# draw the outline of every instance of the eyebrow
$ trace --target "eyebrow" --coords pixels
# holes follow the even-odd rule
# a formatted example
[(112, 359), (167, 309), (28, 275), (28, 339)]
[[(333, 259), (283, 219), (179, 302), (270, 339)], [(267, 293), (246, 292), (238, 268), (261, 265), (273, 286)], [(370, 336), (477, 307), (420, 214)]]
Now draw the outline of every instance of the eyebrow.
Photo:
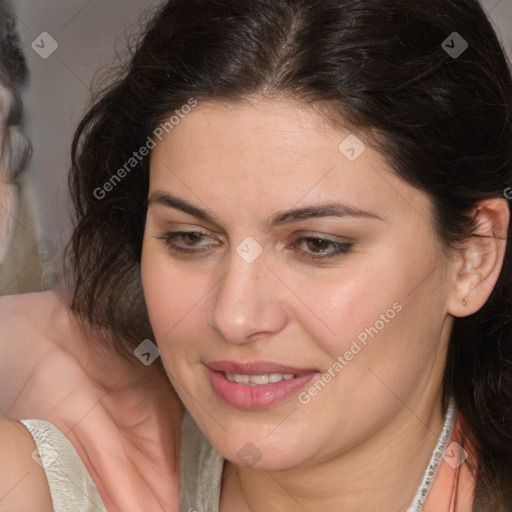
[[(278, 213), (271, 216), (267, 221), (267, 225), (271, 228), (299, 221), (307, 220), (312, 218), (335, 217), (348, 217), (363, 218), (383, 220), (380, 216), (372, 212), (360, 209), (350, 205), (332, 202), (313, 205), (309, 205), (304, 207)], [(219, 222), (217, 218), (206, 211), (184, 200), (171, 195), (170, 194), (156, 191), (149, 197), (148, 204), (157, 204), (180, 210), (197, 218), (214, 224)]]

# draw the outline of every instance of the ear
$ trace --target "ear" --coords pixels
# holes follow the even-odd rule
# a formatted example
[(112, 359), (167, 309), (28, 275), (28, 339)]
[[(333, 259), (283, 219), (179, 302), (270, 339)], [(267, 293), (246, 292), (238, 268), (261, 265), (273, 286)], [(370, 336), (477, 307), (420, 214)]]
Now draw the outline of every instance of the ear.
[(476, 228), (473, 235), (464, 243), (464, 247), (458, 250), (454, 261), (455, 285), (448, 303), (448, 313), (456, 317), (464, 317), (476, 312), (484, 305), (495, 286), (502, 267), (507, 243), (507, 232), (510, 219), (509, 205), (505, 199), (495, 198), (479, 202), (473, 211)]

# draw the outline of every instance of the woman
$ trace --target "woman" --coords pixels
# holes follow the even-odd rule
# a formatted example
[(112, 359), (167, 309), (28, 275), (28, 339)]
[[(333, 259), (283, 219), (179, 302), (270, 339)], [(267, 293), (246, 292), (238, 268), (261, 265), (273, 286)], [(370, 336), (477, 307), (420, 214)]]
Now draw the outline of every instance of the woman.
[[(126, 71), (98, 100), (79, 126), (74, 140), (71, 188), (78, 219), (69, 254), (72, 310), (88, 327), (88, 337), (114, 347), (125, 361), (150, 363), (158, 354), (149, 340), (157, 342), (165, 372), (185, 407), (173, 416), (182, 429), (171, 428), (180, 478), (179, 511), (338, 510), (508, 511), (512, 508), (511, 395), (511, 283), (510, 206), (504, 194), (512, 181), (512, 81), (504, 52), (477, 1), (288, 0), (224, 1), (175, 0), (166, 3), (151, 22)], [(107, 510), (175, 510), (174, 504), (115, 503), (99, 471), (91, 475)], [(89, 443), (85, 465), (94, 457), (94, 443)], [(24, 421), (36, 439), (40, 428)]]
[(22, 129), (23, 116), (21, 98), (22, 90), (28, 78), (28, 71), (19, 39), (14, 16), (9, 2), (5, 1), (0, 4), (0, 147), (0, 295), (19, 293), (40, 288), (43, 266), (34, 256), (33, 252), (36, 245), (39, 229), (33, 206), (34, 202), (30, 182), (24, 172), (30, 159), (32, 148)]

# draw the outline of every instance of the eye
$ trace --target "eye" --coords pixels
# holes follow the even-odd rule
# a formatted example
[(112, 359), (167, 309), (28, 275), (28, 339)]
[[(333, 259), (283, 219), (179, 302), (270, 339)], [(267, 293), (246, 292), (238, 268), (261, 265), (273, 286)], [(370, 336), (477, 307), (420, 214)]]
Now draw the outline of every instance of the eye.
[(200, 244), (200, 242), (210, 238), (206, 234), (198, 231), (178, 231), (176, 232), (166, 232), (161, 236), (156, 238), (163, 241), (164, 245), (174, 252), (185, 253), (190, 253), (188, 254), (204, 252), (210, 249), (206, 248), (196, 249), (207, 244)]
[[(318, 236), (312, 236), (298, 238), (294, 243), (286, 247), (294, 249), (299, 246), (306, 247), (299, 250), (299, 257), (306, 260), (324, 260), (338, 256), (348, 254), (354, 245), (352, 242), (341, 242)], [(167, 232), (156, 238), (163, 241), (164, 244), (171, 252), (185, 254), (195, 254), (207, 252), (211, 249), (211, 244), (207, 242), (212, 239), (206, 234), (199, 231), (178, 231), (176, 232)]]
[(305, 246), (307, 250), (301, 250), (301, 253), (300, 257), (307, 260), (323, 260), (343, 255), (348, 254), (354, 245), (352, 242), (341, 242), (321, 237), (315, 236), (313, 237), (302, 237), (296, 240), (292, 246), (294, 247), (300, 245)]

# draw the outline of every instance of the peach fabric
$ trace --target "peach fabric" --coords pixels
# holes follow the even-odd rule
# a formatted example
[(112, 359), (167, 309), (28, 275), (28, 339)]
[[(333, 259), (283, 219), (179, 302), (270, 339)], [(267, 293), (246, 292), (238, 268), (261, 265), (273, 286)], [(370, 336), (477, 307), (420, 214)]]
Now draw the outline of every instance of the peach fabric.
[(460, 424), (460, 413), (458, 413), (454, 427), (453, 433), (442, 460), (423, 508), (423, 512), (472, 512), (476, 479), (475, 474), (469, 467), (475, 467), (475, 462), (468, 441), (463, 442)]

